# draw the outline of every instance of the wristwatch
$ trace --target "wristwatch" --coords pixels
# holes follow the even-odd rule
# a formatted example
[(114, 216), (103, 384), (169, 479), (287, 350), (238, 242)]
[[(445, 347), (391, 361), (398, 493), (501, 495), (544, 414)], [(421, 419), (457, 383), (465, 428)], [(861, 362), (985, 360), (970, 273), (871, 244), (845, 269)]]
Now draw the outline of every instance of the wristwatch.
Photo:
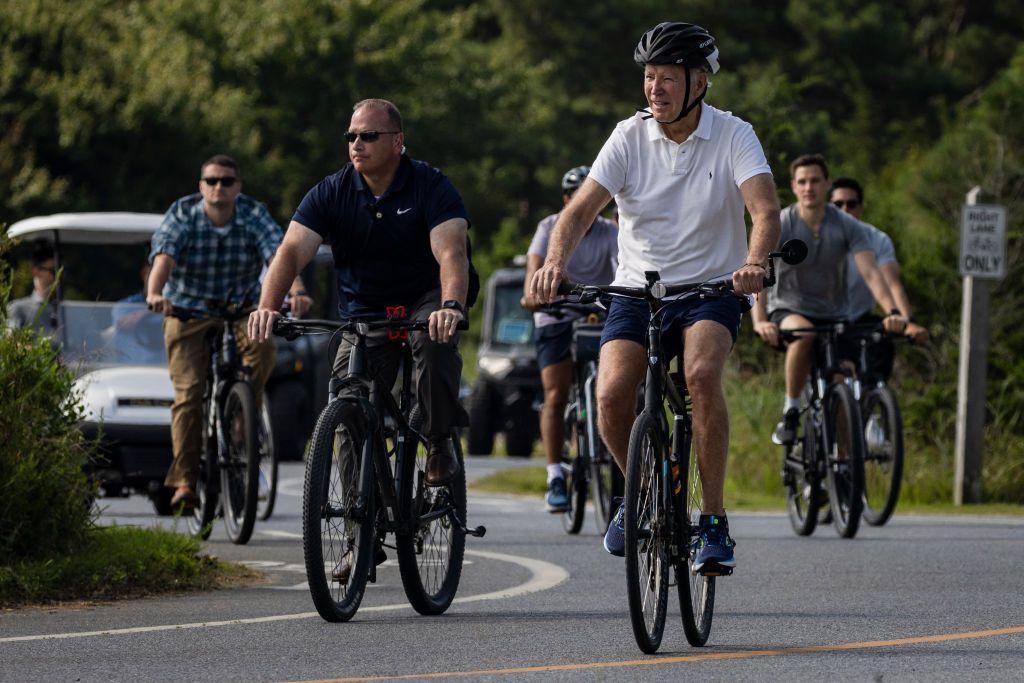
[(466, 316), (466, 311), (463, 305), (457, 300), (453, 299), (449, 299), (444, 301), (441, 305), (441, 308), (448, 309), (453, 309), (459, 311), (461, 315), (465, 318)]

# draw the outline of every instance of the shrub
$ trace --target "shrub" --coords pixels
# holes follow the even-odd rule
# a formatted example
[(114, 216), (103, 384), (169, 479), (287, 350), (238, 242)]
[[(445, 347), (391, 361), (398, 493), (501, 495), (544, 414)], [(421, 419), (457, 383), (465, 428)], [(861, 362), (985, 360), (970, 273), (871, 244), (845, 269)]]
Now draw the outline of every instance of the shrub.
[[(0, 564), (9, 564), (19, 559), (45, 557), (71, 552), (83, 545), (91, 520), (90, 506), (93, 491), (83, 470), (92, 451), (76, 427), (82, 411), (78, 396), (73, 392), (74, 374), (61, 364), (49, 341), (29, 328), (0, 332), (0, 493)], [(7, 305), (10, 298), (10, 271), (5, 262), (0, 274), (0, 322), (5, 330)], [(5, 230), (0, 233), (0, 260), (4, 259), (11, 245)]]

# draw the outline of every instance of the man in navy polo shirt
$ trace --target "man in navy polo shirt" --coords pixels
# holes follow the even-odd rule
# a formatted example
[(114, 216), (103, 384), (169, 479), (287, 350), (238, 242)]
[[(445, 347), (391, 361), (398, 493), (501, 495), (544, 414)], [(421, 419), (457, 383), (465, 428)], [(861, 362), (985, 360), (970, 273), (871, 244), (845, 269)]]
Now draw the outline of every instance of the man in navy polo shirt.
[[(299, 205), (264, 281), (259, 307), (249, 318), (249, 333), (258, 341), (268, 339), (289, 283), (313, 257), (322, 241), (332, 245), (342, 318), (385, 318), (387, 307), (405, 306), (411, 319), (429, 320), (429, 333), (410, 334), (418, 402), (423, 411), (425, 432), (430, 441), (425, 483), (432, 486), (446, 485), (459, 470), (450, 435), (453, 427), (467, 425), (467, 417), (458, 400), (462, 360), (457, 349), (457, 323), (466, 317), (467, 301), (471, 301), (468, 247), (468, 216), (458, 191), (439, 170), (405, 155), (401, 115), (395, 106), (386, 100), (370, 99), (356, 103), (346, 137), (351, 162), (313, 187)], [(393, 384), (397, 375), (400, 349), (383, 332), (369, 339), (371, 370), (387, 387)], [(342, 343), (334, 365), (334, 374), (345, 376), (352, 344)]]

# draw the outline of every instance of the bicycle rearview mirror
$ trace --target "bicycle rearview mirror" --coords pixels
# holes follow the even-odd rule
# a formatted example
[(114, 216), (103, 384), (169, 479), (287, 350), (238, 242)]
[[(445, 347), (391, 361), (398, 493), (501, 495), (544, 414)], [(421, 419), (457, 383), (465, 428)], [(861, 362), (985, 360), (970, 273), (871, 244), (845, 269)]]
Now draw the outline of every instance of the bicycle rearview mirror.
[(808, 253), (808, 249), (807, 245), (804, 241), (797, 239), (790, 239), (783, 244), (779, 254), (785, 263), (789, 265), (795, 265), (804, 261)]

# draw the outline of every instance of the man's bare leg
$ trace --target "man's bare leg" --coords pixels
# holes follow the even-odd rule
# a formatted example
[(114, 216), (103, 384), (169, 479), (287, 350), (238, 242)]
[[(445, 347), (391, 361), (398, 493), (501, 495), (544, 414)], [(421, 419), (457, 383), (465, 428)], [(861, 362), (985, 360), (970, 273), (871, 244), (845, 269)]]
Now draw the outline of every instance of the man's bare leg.
[(722, 324), (709, 320), (701, 320), (684, 330), (684, 369), (687, 386), (692, 402), (694, 445), (697, 456), (703, 496), (702, 510), (705, 514), (724, 515), (724, 486), (729, 438), (729, 416), (722, 383), (725, 362), (732, 345), (731, 333)]
[(540, 423), (541, 436), (548, 465), (560, 464), (564, 439), (564, 413), (567, 400), (569, 386), (572, 380), (572, 359), (567, 359), (542, 368), (541, 375), (544, 397)]
[(606, 342), (601, 348), (597, 384), (598, 420), (600, 434), (622, 472), (626, 472), (629, 437), (636, 414), (636, 390), (643, 379), (646, 366), (646, 354), (643, 345), (632, 341), (619, 339)]
[[(792, 399), (799, 399), (811, 369), (814, 340), (814, 334), (804, 334), (800, 339), (789, 343), (786, 350), (785, 367), (785, 386), (786, 396)], [(795, 314), (790, 314), (782, 320), (779, 327), (783, 330), (789, 330), (814, 326), (803, 315)]]

